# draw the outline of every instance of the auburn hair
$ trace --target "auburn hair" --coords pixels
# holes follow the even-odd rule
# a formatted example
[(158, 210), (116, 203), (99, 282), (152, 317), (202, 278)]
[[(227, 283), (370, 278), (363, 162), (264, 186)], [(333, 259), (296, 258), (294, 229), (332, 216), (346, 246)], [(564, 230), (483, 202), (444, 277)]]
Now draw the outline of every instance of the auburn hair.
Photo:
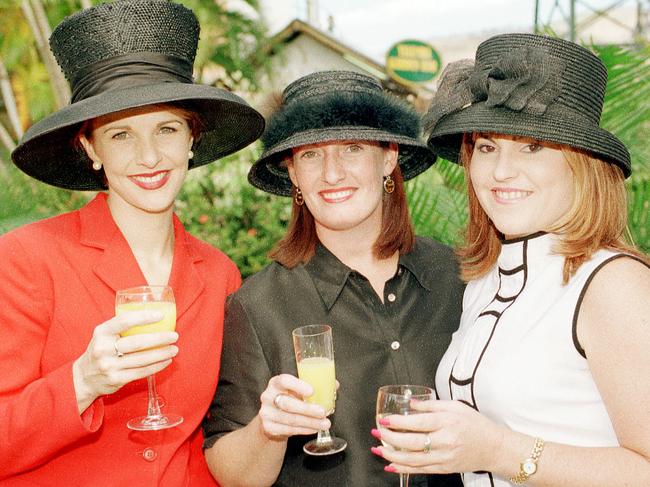
[[(634, 248), (626, 239), (627, 221), (627, 194), (622, 170), (617, 166), (600, 159), (589, 153), (563, 145), (559, 146), (573, 174), (574, 199), (570, 211), (556, 227), (543, 230), (562, 235), (562, 239), (554, 249), (557, 254), (564, 256), (563, 284), (567, 283), (583, 263), (587, 261), (598, 250), (604, 248), (633, 255), (649, 263), (648, 257)], [(469, 171), (476, 134), (464, 134), (460, 154), (460, 162), (465, 167), (468, 198), (468, 221), (463, 245), (456, 251), (461, 261), (461, 278), (467, 282), (485, 275), (496, 262), (500, 253), (503, 236), (495, 227), (481, 206), (472, 185)]]
[[(382, 202), (382, 225), (380, 233), (373, 246), (374, 255), (379, 259), (385, 259), (391, 256), (397, 251), (401, 254), (410, 252), (414, 246), (415, 234), (410, 218), (402, 174), (398, 164), (390, 175), (396, 185), (393, 192), (389, 194), (384, 192)], [(293, 197), (291, 219), (285, 236), (280, 240), (269, 254), (270, 258), (289, 268), (293, 268), (299, 264), (308, 262), (314, 256), (318, 238), (314, 218), (305, 204), (298, 205)]]

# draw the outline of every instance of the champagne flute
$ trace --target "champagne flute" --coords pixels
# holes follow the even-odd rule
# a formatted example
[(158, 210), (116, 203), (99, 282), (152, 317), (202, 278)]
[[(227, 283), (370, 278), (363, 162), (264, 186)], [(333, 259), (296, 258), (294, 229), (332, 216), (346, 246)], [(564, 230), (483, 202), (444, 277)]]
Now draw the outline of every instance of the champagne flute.
[[(328, 416), (335, 411), (336, 387), (332, 332), (330, 325), (308, 325), (296, 329), (292, 331), (293, 340), (299, 378), (309, 383), (314, 388), (314, 394), (307, 398), (307, 402), (318, 404), (324, 408)], [(329, 430), (323, 430), (318, 432), (317, 438), (306, 443), (303, 447), (305, 453), (316, 456), (333, 454), (344, 450), (348, 443), (340, 438), (331, 436)]]
[[(139, 334), (167, 331), (174, 331), (176, 324), (176, 308), (172, 289), (168, 286), (142, 286), (117, 291), (116, 297), (116, 315), (129, 311), (155, 310), (163, 313), (163, 319), (154, 323), (134, 326), (121, 333), (122, 337)], [(147, 377), (148, 389), (148, 412), (146, 416), (135, 417), (127, 422), (127, 427), (132, 430), (143, 431), (157, 430), (169, 428), (179, 425), (183, 422), (183, 417), (177, 414), (162, 414), (156, 390), (155, 378), (153, 374)]]
[[(387, 428), (379, 424), (379, 420), (384, 417), (397, 414), (402, 415), (417, 414), (420, 412), (411, 408), (411, 400), (425, 401), (437, 398), (434, 391), (431, 387), (412, 385), (386, 385), (379, 388), (377, 398), (376, 413), (377, 427), (380, 431)], [(409, 481), (409, 473), (399, 473), (400, 487), (408, 487)], [(394, 450), (398, 449), (382, 440), (382, 444), (386, 447)]]

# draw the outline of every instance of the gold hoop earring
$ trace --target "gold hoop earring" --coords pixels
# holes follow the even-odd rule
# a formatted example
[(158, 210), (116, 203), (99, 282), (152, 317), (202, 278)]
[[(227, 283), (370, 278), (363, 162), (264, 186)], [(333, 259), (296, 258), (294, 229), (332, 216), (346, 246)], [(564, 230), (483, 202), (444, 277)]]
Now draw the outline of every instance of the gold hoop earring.
[(395, 183), (391, 176), (387, 174), (384, 178), (383, 184), (384, 190), (387, 194), (390, 194), (394, 192), (395, 188)]
[(188, 153), (188, 157), (189, 159), (193, 159), (194, 157), (194, 153), (191, 149)]
[(304, 204), (304, 198), (300, 189), (296, 187), (294, 196), (294, 200), (296, 204), (296, 205), (301, 206)]
[(92, 168), (96, 171), (100, 171), (102, 168), (102, 163), (99, 161), (95, 161), (94, 163), (93, 161)]

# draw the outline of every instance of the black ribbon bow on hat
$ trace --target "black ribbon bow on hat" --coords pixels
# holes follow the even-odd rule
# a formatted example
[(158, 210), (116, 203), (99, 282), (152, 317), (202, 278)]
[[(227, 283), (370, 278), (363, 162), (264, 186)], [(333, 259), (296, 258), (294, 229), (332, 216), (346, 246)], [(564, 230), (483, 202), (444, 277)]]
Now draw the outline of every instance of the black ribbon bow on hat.
[(484, 101), (487, 107), (504, 107), (514, 111), (521, 111), (534, 115), (542, 115), (561, 92), (560, 80), (565, 64), (557, 58), (550, 58), (543, 48), (521, 47), (505, 54), (493, 65), (474, 65), (473, 61), (466, 60), (450, 63), (442, 74), (438, 89), (433, 99), (425, 121), (425, 129), (428, 133), (433, 130), (439, 121), (445, 116), (468, 107), (472, 104)]

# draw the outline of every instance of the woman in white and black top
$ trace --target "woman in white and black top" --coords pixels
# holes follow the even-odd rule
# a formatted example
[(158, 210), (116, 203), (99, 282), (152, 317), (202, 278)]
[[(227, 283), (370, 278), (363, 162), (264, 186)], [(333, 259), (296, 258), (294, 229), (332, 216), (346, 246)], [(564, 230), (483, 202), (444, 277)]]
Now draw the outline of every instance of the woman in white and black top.
[(461, 324), (438, 368), (435, 382), (440, 400), (417, 405), (425, 413), (406, 417), (392, 416), (375, 436), (408, 452), (378, 447), (372, 451), (390, 461), (387, 470), (403, 472), (462, 472), (465, 486), (485, 487), (527, 483), (537, 486), (579, 486), (650, 485), (650, 361), (647, 350), (650, 346), (650, 270), (647, 258), (624, 241), (627, 218), (625, 179), (631, 173), (630, 155), (618, 138), (598, 127), (608, 73), (598, 58), (586, 49), (567, 41), (529, 34), (507, 34), (491, 38), (478, 47), (475, 65), (465, 62), (448, 67), (429, 112), (429, 146), (439, 154), (462, 163), (467, 169), (470, 216), (465, 246), (461, 250), (463, 277), (467, 280)]

